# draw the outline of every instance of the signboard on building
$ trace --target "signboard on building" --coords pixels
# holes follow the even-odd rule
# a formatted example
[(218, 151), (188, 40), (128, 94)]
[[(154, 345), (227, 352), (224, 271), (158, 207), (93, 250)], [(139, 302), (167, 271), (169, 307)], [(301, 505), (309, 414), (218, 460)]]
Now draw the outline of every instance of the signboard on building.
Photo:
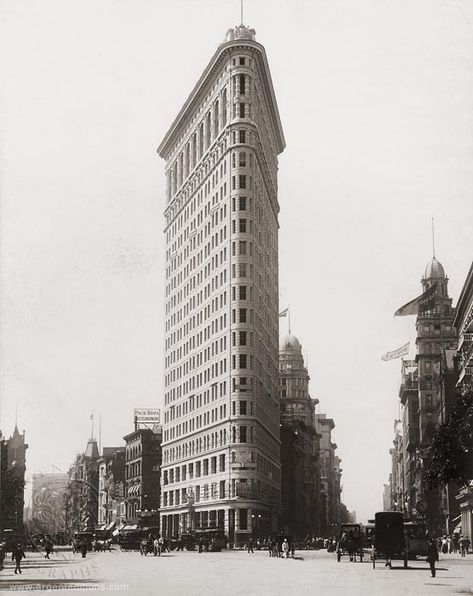
[(134, 408), (134, 419), (135, 427), (142, 426), (152, 427), (152, 426), (160, 424), (160, 409), (146, 408)]

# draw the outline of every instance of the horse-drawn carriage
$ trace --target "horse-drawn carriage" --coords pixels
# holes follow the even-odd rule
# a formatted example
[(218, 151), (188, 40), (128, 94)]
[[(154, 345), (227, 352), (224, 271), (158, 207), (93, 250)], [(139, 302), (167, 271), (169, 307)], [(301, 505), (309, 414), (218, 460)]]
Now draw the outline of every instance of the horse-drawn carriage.
[(132, 530), (128, 530), (120, 534), (118, 541), (119, 546), (122, 551), (140, 550), (140, 546), (142, 538), (142, 532), (136, 528)]
[(374, 541), (372, 551), (373, 570), (375, 567), (376, 559), (381, 559), (385, 560), (385, 566), (392, 568), (392, 559), (401, 559), (404, 563), (404, 568), (407, 568), (408, 562), (408, 552), (404, 529), (404, 517), (402, 512), (377, 512), (375, 518)]
[(72, 547), (73, 553), (80, 552), (85, 545), (87, 551), (92, 551), (94, 538), (93, 537), (93, 532), (84, 531), (82, 532), (75, 532), (72, 538)]
[(348, 555), (350, 561), (356, 562), (357, 555), (362, 563), (364, 552), (364, 536), (360, 524), (351, 524), (345, 523), (341, 525), (341, 529), (339, 538), (337, 542), (336, 550), (337, 554), (337, 560), (339, 563), (343, 555)]

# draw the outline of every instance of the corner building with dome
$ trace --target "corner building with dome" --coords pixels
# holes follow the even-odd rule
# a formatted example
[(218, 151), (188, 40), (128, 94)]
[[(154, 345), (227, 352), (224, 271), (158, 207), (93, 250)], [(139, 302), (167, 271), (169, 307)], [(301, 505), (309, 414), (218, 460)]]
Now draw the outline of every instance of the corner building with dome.
[(256, 41), (254, 31), (242, 25), (229, 30), (224, 42), (219, 46), (158, 148), (159, 155), (164, 158), (167, 184), (165, 214), (166, 264), (165, 328), (165, 389), (163, 413), (163, 455), (161, 501), (161, 529), (164, 536), (175, 536), (201, 528), (220, 528), (232, 544), (244, 544), (249, 538), (277, 533), (281, 506), (280, 431), (278, 387), (278, 206), (277, 189), (278, 155), (284, 150), (285, 144), (265, 49)]
[(435, 291), (431, 302), (419, 310), (416, 321), (416, 355), (413, 361), (403, 360), (402, 379), (399, 393), (401, 404), (401, 420), (402, 430), (396, 432), (394, 447), (391, 451), (392, 461), (390, 488), (392, 509), (403, 510), (408, 518), (424, 517), (430, 531), (435, 535), (441, 532), (451, 533), (453, 521), (458, 514), (458, 507), (455, 501), (456, 487), (450, 484), (442, 489), (428, 490), (423, 486), (424, 466), (436, 428), (445, 421), (456, 398), (455, 382), (457, 377), (454, 362), (457, 344), (457, 336), (453, 322), (455, 314), (448, 291), (448, 279), (442, 265), (434, 256), (427, 265), (421, 283), (425, 294), (435, 284)]

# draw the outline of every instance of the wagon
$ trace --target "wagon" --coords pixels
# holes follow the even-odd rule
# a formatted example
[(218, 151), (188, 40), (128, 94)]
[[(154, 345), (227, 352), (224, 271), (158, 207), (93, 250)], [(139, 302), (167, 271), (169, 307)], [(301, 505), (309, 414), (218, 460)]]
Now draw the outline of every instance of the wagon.
[(357, 555), (362, 563), (364, 552), (363, 548), (364, 544), (364, 537), (360, 524), (341, 524), (340, 536), (337, 542), (336, 550), (337, 556), (337, 560), (339, 563), (343, 555), (349, 556), (349, 560), (356, 562)]
[(408, 554), (404, 531), (404, 518), (402, 512), (379, 512), (375, 514), (375, 521), (374, 542), (372, 552), (373, 569), (375, 570), (376, 560), (381, 559), (385, 560), (385, 565), (390, 568), (392, 567), (392, 559), (399, 559), (404, 561), (404, 568), (407, 568), (408, 560)]

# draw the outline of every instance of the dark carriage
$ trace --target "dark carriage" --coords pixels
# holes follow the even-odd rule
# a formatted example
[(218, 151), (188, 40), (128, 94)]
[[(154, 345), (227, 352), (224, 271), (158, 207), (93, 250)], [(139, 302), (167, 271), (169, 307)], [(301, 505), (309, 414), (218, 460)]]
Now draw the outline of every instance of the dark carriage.
[(403, 560), (404, 568), (407, 568), (408, 562), (408, 555), (404, 529), (404, 517), (402, 512), (379, 512), (375, 514), (375, 520), (374, 541), (372, 551), (373, 570), (375, 568), (376, 560), (381, 559), (385, 560), (387, 566), (391, 568), (393, 559)]

